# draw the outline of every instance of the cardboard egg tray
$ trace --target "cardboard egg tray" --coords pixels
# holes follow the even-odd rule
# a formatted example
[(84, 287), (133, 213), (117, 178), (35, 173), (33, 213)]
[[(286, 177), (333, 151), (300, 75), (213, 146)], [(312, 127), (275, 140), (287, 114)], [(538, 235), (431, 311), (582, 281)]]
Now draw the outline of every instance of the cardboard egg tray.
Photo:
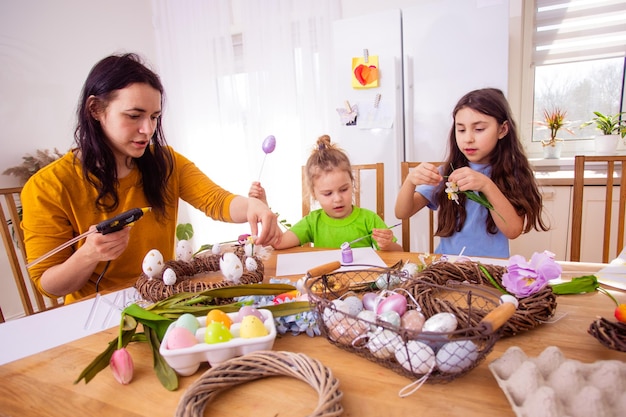
[(518, 417), (560, 417), (621, 416), (626, 408), (626, 363), (615, 360), (606, 360), (589, 363), (566, 359), (557, 347), (547, 347), (537, 358), (529, 358), (518, 346), (508, 348), (504, 355), (491, 363), (489, 367)]
[(176, 349), (167, 349), (167, 340), (171, 329), (175, 326), (175, 322), (170, 325), (164, 337), (160, 347), (160, 352), (166, 361), (179, 375), (186, 376), (194, 374), (203, 362), (208, 362), (212, 367), (234, 357), (241, 356), (259, 350), (271, 350), (276, 337), (276, 329), (273, 314), (268, 309), (259, 309), (263, 316), (263, 323), (268, 332), (266, 336), (251, 338), (242, 338), (239, 334), (241, 323), (234, 323), (237, 313), (227, 313), (233, 322), (230, 331), (233, 336), (232, 340), (222, 343), (208, 344), (204, 342), (206, 327), (206, 317), (197, 317), (200, 327), (196, 332), (197, 344), (186, 348)]

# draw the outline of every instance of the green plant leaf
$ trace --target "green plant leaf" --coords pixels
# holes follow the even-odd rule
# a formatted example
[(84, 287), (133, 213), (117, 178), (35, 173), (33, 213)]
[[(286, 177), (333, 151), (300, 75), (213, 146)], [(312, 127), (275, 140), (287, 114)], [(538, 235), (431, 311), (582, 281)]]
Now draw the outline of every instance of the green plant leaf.
[(147, 340), (151, 348), (153, 355), (153, 360), (154, 368), (158, 378), (163, 386), (170, 391), (175, 391), (178, 387), (178, 377), (175, 372), (167, 363), (160, 353), (160, 340), (155, 332), (148, 327), (144, 327), (144, 331), (146, 334)]
[(194, 233), (193, 231), (193, 227), (190, 223), (186, 223), (184, 224), (178, 224), (176, 228), (176, 236), (177, 240), (181, 241), (182, 240), (188, 240), (192, 238)]
[(584, 293), (593, 292), (600, 286), (595, 275), (587, 275), (573, 278), (568, 282), (565, 282), (551, 285), (553, 293), (558, 295), (573, 294), (579, 294)]
[[(111, 341), (106, 349), (99, 355), (85, 368), (74, 382), (75, 385), (83, 378), (86, 384), (93, 379), (99, 372), (109, 366), (110, 361), (114, 351), (118, 349), (118, 337), (117, 337)], [(131, 330), (124, 330), (122, 333), (122, 345), (125, 346), (131, 341), (135, 333), (136, 329), (134, 328)]]

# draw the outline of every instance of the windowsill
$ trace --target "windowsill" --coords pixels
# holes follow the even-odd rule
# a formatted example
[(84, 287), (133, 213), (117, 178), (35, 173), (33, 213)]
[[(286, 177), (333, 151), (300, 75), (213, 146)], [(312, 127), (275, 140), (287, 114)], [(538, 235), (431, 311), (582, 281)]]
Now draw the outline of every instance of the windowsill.
[[(528, 158), (530, 163), (534, 170), (538, 171), (542, 171), (559, 170), (565, 168), (571, 168), (573, 171), (575, 156), (575, 154), (568, 153), (564, 155), (562, 154), (561, 158), (557, 159), (552, 159), (540, 158), (532, 155)], [(626, 155), (626, 150), (619, 150), (613, 155)], [(592, 151), (589, 155), (595, 155)]]

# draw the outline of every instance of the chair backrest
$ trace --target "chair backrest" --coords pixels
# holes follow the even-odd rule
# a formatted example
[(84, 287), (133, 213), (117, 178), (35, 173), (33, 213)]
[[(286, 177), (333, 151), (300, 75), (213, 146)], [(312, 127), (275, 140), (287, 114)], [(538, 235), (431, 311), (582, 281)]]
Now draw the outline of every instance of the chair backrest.
[[(403, 250), (407, 252), (411, 252), (411, 236), (410, 229), (411, 218), (402, 219), (402, 242)], [(433, 253), (435, 248), (434, 245), (434, 232), (435, 234), (434, 226), (435, 222), (434, 218), (434, 214), (432, 210), (428, 209), (429, 223), (429, 252)], [(403, 184), (411, 168), (415, 168), (423, 162), (415, 162), (403, 161), (401, 164), (401, 185)], [(445, 162), (429, 162), (437, 166), (441, 165)]]
[[(355, 185), (354, 196), (354, 202), (356, 206), (361, 207), (361, 194), (362, 176), (370, 170), (375, 176), (375, 198), (376, 212), (384, 221), (385, 217), (384, 208), (385, 208), (384, 199), (384, 163), (374, 163), (372, 164), (368, 164), (352, 165), (352, 167)], [(311, 198), (308, 193), (306, 182), (305, 166), (302, 166), (302, 216), (306, 216), (311, 210)]]
[[(593, 171), (603, 171), (606, 166), (606, 182), (603, 178), (602, 183), (606, 188), (604, 202), (604, 222), (602, 230), (603, 243), (602, 262), (607, 263), (609, 259), (617, 256), (624, 247), (624, 232), (626, 209), (626, 172), (625, 168), (626, 156), (588, 156), (580, 155), (575, 157), (571, 231), (570, 261), (580, 261), (581, 254), (583, 223), (583, 217), (585, 181), (586, 163), (594, 163)], [(619, 185), (619, 196), (617, 226), (611, 224), (612, 218), (614, 187)], [(610, 255), (611, 237), (611, 232), (615, 232), (615, 256)], [(586, 218), (593, 218), (601, 213), (588, 214)], [(614, 177), (617, 173), (620, 179), (618, 183)]]
[[(23, 232), (20, 226), (21, 218), (21, 207), (19, 201), (19, 196), (21, 191), (21, 187), (8, 188), (0, 189), (0, 195), (2, 198), (0, 201), (0, 229), (8, 260), (10, 264), (16, 286), (21, 299), (22, 306), (25, 314), (29, 315), (61, 305), (58, 300), (45, 297), (35, 288), (28, 275), (25, 268), (26, 260), (24, 248), (24, 239)], [(5, 318), (0, 308), (0, 322), (4, 322)]]

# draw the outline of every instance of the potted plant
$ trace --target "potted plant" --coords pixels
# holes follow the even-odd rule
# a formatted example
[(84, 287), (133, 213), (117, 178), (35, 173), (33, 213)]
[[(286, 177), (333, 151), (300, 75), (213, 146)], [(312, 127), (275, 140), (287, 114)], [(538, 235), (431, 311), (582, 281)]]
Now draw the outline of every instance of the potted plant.
[(572, 130), (566, 127), (570, 123), (565, 120), (566, 114), (567, 112), (557, 107), (551, 110), (544, 110), (544, 117), (543, 121), (538, 121), (535, 123), (550, 130), (550, 138), (542, 141), (541, 140), (544, 152), (544, 157), (548, 159), (556, 159), (560, 158), (561, 149), (562, 147), (563, 139), (557, 137), (558, 132), (562, 129), (566, 130), (568, 133), (573, 134)]
[(626, 112), (622, 112), (612, 115), (606, 115), (597, 111), (593, 111), (595, 117), (589, 121), (582, 124), (581, 129), (595, 123), (597, 129), (601, 131), (602, 135), (596, 136), (594, 142), (596, 154), (612, 154), (616, 152), (618, 142), (620, 137), (623, 138), (626, 136), (626, 121), (622, 117)]

